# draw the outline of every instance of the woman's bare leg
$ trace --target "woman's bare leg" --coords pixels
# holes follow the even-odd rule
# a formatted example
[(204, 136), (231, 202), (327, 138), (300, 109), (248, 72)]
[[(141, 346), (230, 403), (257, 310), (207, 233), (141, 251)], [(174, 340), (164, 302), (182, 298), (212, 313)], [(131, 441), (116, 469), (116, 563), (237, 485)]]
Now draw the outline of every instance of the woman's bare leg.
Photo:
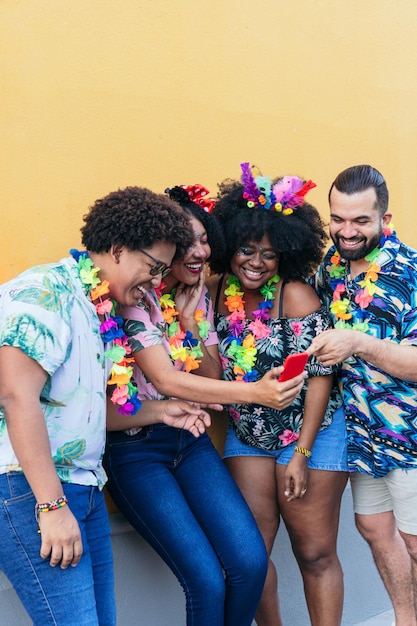
[(280, 511), (289, 533), (294, 554), (298, 562), (303, 579), (306, 600), (312, 626), (340, 626), (342, 615), (344, 591), (343, 582), (343, 574), (336, 550), (341, 498), (347, 481), (347, 473), (321, 470), (309, 470), (308, 490), (304, 497), (298, 500), (287, 502), (283, 492), (285, 465), (277, 465), (277, 472), (279, 489), (278, 496)]

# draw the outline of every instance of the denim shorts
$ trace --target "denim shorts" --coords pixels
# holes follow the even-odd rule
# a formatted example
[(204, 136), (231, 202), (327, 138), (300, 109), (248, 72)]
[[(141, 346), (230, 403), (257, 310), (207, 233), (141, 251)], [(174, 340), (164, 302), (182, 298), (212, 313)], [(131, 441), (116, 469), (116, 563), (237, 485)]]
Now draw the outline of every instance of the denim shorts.
[[(347, 454), (347, 443), (345, 417), (343, 407), (339, 407), (333, 415), (332, 423), (324, 429), (318, 432), (312, 450), (312, 455), (308, 460), (308, 467), (312, 469), (335, 471), (348, 471)], [(239, 440), (234, 431), (232, 426), (228, 427), (223, 455), (223, 459), (238, 456), (254, 456), (271, 457), (275, 458), (277, 463), (287, 465), (292, 458), (295, 446), (298, 445), (296, 441), (291, 444), (277, 450), (266, 450), (249, 445)]]

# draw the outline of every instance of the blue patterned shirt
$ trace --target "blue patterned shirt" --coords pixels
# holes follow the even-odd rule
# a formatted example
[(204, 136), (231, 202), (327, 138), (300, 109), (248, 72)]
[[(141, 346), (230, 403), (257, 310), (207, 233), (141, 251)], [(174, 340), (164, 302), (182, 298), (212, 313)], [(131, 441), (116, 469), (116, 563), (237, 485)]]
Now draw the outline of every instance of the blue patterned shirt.
[[(357, 471), (380, 477), (397, 468), (417, 468), (417, 383), (400, 379), (390, 375), (373, 365), (354, 355), (344, 362), (339, 374), (340, 387), (343, 394), (347, 422), (348, 442), (348, 462), (351, 471)], [(417, 252), (395, 238), (385, 243), (376, 261), (382, 267), (375, 285), (377, 289), (373, 300), (365, 310), (369, 327), (367, 332), (374, 337), (397, 344), (417, 346)], [(316, 291), (329, 309), (333, 299), (333, 292), (329, 277), (330, 260), (335, 251), (334, 245), (328, 252), (316, 276)], [(355, 312), (362, 312), (355, 300), (355, 295), (362, 288), (359, 284), (364, 278), (364, 272), (348, 283), (351, 311), (355, 318)]]

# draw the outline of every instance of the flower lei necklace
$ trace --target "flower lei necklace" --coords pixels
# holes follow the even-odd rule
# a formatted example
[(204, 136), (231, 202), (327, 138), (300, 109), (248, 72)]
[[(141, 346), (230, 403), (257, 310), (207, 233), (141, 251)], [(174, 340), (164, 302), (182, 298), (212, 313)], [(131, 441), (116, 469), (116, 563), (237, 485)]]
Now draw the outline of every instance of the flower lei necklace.
[(336, 319), (335, 328), (350, 328), (364, 332), (368, 331), (369, 325), (366, 319), (366, 310), (373, 300), (378, 289), (376, 285), (381, 267), (376, 261), (386, 241), (396, 241), (392, 223), (383, 232), (379, 246), (365, 256), (365, 260), (370, 264), (365, 274), (365, 278), (359, 282), (360, 289), (355, 296), (354, 300), (360, 309), (352, 313), (350, 298), (343, 297), (347, 291), (346, 282), (346, 262), (340, 256), (337, 250), (331, 258), (331, 264), (328, 271), (331, 279), (331, 286), (333, 290), (333, 300), (330, 306), (330, 310)]
[[(175, 288), (171, 293), (162, 295), (159, 298), (162, 315), (167, 325), (167, 333), (170, 349), (170, 353), (171, 359), (175, 362), (180, 362), (185, 364), (186, 373), (199, 368), (202, 356), (200, 341), (194, 337), (190, 331), (185, 332), (182, 328), (180, 322), (176, 319), (179, 315), (174, 301), (176, 290)], [(194, 314), (194, 319), (196, 320), (201, 338), (206, 339), (209, 333), (210, 323), (205, 319), (203, 309), (197, 309)]]
[(141, 402), (137, 394), (137, 387), (133, 380), (133, 366), (134, 359), (131, 355), (131, 349), (128, 343), (128, 339), (123, 330), (123, 318), (114, 314), (118, 302), (105, 298), (101, 297), (109, 293), (109, 282), (105, 280), (101, 282), (97, 275), (99, 268), (95, 267), (87, 252), (71, 249), (70, 253), (77, 263), (78, 272), (86, 294), (95, 306), (97, 314), (105, 316), (105, 321), (100, 324), (100, 334), (104, 344), (112, 342), (112, 347), (104, 353), (104, 356), (112, 362), (107, 385), (115, 387), (111, 395), (111, 401), (118, 406), (118, 412), (123, 415), (134, 415), (141, 407)]
[(254, 319), (248, 326), (250, 332), (245, 338), (241, 337), (245, 327), (246, 314), (244, 307), (243, 292), (238, 278), (231, 274), (226, 281), (227, 287), (224, 292), (226, 299), (225, 304), (230, 314), (226, 317), (230, 332), (228, 339), (229, 346), (226, 353), (234, 362), (233, 370), (237, 380), (249, 382), (256, 380), (258, 373), (255, 367), (257, 351), (255, 340), (270, 336), (271, 329), (265, 323), (270, 317), (270, 311), (273, 306), (275, 298), (276, 286), (280, 279), (279, 275), (275, 274), (269, 281), (260, 288), (260, 292), (264, 300), (258, 304), (258, 309), (252, 312)]

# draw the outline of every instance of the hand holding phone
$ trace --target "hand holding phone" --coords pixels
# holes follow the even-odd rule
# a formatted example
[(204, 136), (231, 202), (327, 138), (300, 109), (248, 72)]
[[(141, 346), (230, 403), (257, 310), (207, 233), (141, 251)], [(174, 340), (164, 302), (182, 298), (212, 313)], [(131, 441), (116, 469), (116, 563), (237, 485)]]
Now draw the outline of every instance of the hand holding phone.
[(283, 372), (280, 375), (278, 379), (279, 382), (283, 382), (292, 378), (302, 373), (308, 360), (309, 356), (307, 352), (300, 352), (302, 353), (291, 354), (285, 359)]

